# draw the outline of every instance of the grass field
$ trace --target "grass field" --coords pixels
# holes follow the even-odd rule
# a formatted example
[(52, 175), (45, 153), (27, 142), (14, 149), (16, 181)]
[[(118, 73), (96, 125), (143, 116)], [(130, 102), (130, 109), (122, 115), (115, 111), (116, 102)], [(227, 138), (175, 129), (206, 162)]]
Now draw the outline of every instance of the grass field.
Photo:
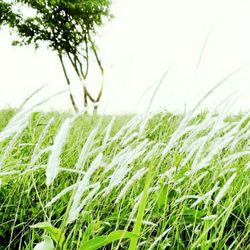
[(197, 115), (189, 114), (175, 115), (163, 112), (146, 116), (90, 116), (85, 114), (76, 116), (66, 113), (16, 113), (13, 109), (0, 110), (0, 249), (67, 249), (71, 250), (110, 249), (143, 249), (147, 250), (166, 249), (250, 249), (250, 113), (244, 113), (229, 117), (223, 110), (219, 113), (211, 112), (202, 112)]

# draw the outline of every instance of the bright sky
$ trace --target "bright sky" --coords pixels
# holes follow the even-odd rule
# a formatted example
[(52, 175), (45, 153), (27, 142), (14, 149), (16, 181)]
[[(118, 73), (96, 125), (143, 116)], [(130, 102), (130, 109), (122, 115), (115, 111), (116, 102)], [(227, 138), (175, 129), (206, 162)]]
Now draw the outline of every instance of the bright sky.
[[(156, 95), (151, 109), (165, 108), (171, 111), (189, 109), (210, 89), (222, 79), (240, 67), (246, 66), (221, 87), (205, 102), (203, 107), (214, 107), (224, 99), (233, 94), (230, 99), (232, 103), (238, 98), (232, 110), (250, 110), (250, 17), (249, 13), (250, 5), (250, 0), (115, 0), (112, 10), (115, 16), (114, 20), (99, 31), (100, 35), (97, 39), (102, 60), (106, 70), (105, 81), (105, 90), (100, 111), (120, 113), (141, 111), (145, 110), (156, 87), (156, 83), (169, 68), (169, 72)], [(20, 105), (27, 96), (42, 85), (47, 84), (47, 87), (38, 95), (40, 100), (67, 87), (58, 59), (54, 54), (44, 47), (35, 52), (33, 48), (11, 48), (11, 38), (5, 30), (0, 32), (0, 107)], [(65, 109), (70, 109), (70, 102), (66, 94), (57, 97), (46, 104), (46, 107)], [(96, 67), (93, 67), (88, 84), (92, 91), (96, 92), (99, 82)], [(73, 92), (78, 97), (77, 102), (81, 104), (81, 90), (80, 85), (72, 70), (71, 75), (74, 79)], [(202, 49), (207, 37), (207, 42), (198, 70), (197, 66)], [(151, 86), (150, 91), (145, 92)]]

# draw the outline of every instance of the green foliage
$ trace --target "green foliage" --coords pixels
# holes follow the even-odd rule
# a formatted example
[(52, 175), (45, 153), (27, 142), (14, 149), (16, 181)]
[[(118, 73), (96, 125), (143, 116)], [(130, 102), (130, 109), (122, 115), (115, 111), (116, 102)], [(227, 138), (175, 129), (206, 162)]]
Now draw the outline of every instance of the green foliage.
[(8, 2), (1, 0), (0, 1), (0, 28), (2, 24), (7, 24), (12, 27), (17, 23), (17, 15), (12, 12), (12, 5)]
[(83, 242), (83, 243), (80, 248), (80, 250), (96, 250), (109, 244), (115, 241), (125, 239), (130, 239), (137, 238), (139, 237), (130, 232), (119, 230), (120, 231), (115, 231), (110, 233), (109, 235), (103, 236), (99, 236), (93, 239)]
[[(88, 75), (90, 56), (92, 54), (103, 76), (104, 72), (94, 39), (97, 32), (97, 28), (103, 25), (105, 19), (109, 20), (112, 16), (110, 13), (111, 0), (23, 0), (16, 0), (6, 1), (0, 0), (0, 24), (8, 24), (11, 29), (17, 33), (18, 39), (13, 41), (12, 45), (32, 45), (39, 49), (40, 44), (45, 44), (57, 54), (60, 60), (61, 65), (68, 85), (71, 84), (64, 61), (65, 56), (69, 60), (77, 75), (81, 81), (86, 79)], [(88, 100), (94, 103), (98, 103), (102, 95), (103, 85), (103, 81), (96, 99), (92, 97), (85, 86), (83, 90), (84, 105), (87, 105)], [(78, 111), (74, 98), (70, 93), (70, 98), (75, 111)]]
[(29, 227), (39, 229), (44, 229), (44, 231), (49, 233), (51, 237), (56, 243), (60, 248), (62, 248), (65, 237), (63, 233), (60, 229), (56, 228), (49, 223), (50, 222), (41, 222), (31, 226)]
[(71, 1), (65, 0), (17, 0), (13, 3), (21, 3), (20, 13), (26, 7), (32, 14), (27, 16), (22, 13), (20, 22), (15, 24), (21, 39), (20, 44), (34, 44), (37, 48), (41, 42), (47, 42), (49, 47), (59, 53), (69, 53), (77, 56), (77, 53), (81, 52), (81, 46), (84, 45), (88, 36), (96, 32), (96, 27), (103, 25), (103, 17), (109, 17), (109, 13), (110, 1), (106, 0), (88, 0), (90, 1), (76, 0)]
[[(250, 230), (249, 225), (250, 219), (249, 148), (249, 131), (250, 122), (248, 113), (233, 119), (225, 119), (224, 127), (219, 129), (211, 138), (203, 137), (215, 129), (216, 120), (206, 131), (202, 125), (207, 125), (208, 115), (193, 117), (188, 124), (195, 131), (185, 130), (185, 136), (176, 139), (173, 149), (162, 158), (162, 153), (179, 124), (180, 117), (162, 113), (151, 117), (144, 132), (136, 136), (135, 132), (140, 128), (140, 120), (133, 116), (117, 116), (107, 139), (106, 134), (112, 117), (81, 115), (74, 122), (60, 156), (60, 171), (52, 186), (46, 187), (46, 167), (50, 153), (46, 152), (31, 165), (32, 155), (46, 124), (54, 116), (54, 121), (44, 136), (40, 146), (39, 153), (52, 145), (61, 125), (72, 114), (55, 112), (47, 113), (36, 112), (31, 115), (27, 126), (13, 143), (12, 137), (0, 142), (0, 158), (1, 162), (0, 177), (0, 249), (13, 249), (36, 250), (43, 247), (72, 250), (81, 249), (128, 249), (131, 241), (131, 249), (202, 249), (248, 249)], [(64, 190), (75, 185), (79, 177), (83, 179), (100, 151), (103, 155), (101, 164), (91, 176), (88, 184), (100, 183), (100, 189), (85, 205), (76, 220), (65, 226), (64, 222), (75, 190), (71, 189), (59, 198), (50, 206), (46, 206), (49, 202)], [(191, 172), (196, 153), (188, 161), (184, 161), (191, 155), (182, 149), (185, 144), (189, 149), (199, 144), (198, 150), (202, 149), (199, 143), (200, 138), (207, 138), (206, 146), (200, 156), (202, 162), (213, 151), (215, 143), (229, 139), (228, 133), (233, 133), (233, 143), (230, 142), (211, 159), (208, 164), (195, 173)], [(108, 187), (113, 173), (125, 164), (129, 171), (115, 187), (105, 195), (101, 192)], [(97, 128), (96, 136), (86, 153), (87, 158), (81, 168), (76, 171), (75, 165), (90, 133)], [(1, 125), (1, 130), (16, 111), (0, 110), (0, 118), (6, 122)], [(137, 146), (146, 139), (150, 145), (143, 146), (143, 152), (137, 159), (132, 159), (138, 152)], [(144, 167), (149, 170), (141, 179), (133, 179), (138, 171)], [(117, 198), (128, 183), (132, 183), (118, 202)], [(81, 202), (87, 198), (94, 189), (90, 189), (83, 194)], [(219, 203), (214, 206), (216, 198), (221, 191), (224, 190)], [(235, 176), (233, 183), (225, 189), (225, 185), (234, 174)], [(123, 174), (124, 169), (116, 173), (116, 178)], [(246, 152), (236, 159), (236, 155)], [(106, 172), (107, 167), (114, 166)], [(153, 151), (155, 145), (159, 146)]]
[[(151, 166), (148, 172), (146, 177), (145, 184), (143, 191), (142, 200), (141, 198), (140, 204), (138, 209), (138, 213), (136, 219), (136, 220), (133, 231), (135, 235), (140, 235), (141, 233), (142, 222), (143, 220), (144, 215), (147, 202), (149, 190), (152, 178), (153, 173), (152, 168), (152, 166)], [(138, 238), (132, 238), (130, 242), (129, 250), (136, 250), (138, 247)]]
[(13, 116), (16, 112), (16, 110), (15, 109), (7, 108), (5, 109), (0, 110), (0, 131), (6, 126), (9, 121)]

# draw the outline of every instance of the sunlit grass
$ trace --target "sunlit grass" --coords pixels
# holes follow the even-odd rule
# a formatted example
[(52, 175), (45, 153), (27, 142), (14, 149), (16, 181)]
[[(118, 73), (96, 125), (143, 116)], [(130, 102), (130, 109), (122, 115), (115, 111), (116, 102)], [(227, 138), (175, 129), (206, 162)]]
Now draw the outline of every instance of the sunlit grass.
[[(11, 110), (0, 111), (1, 122), (0, 128), (0, 249), (32, 249), (40, 242), (46, 242), (60, 249), (130, 249), (159, 249), (248, 249), (250, 245), (250, 202), (249, 198), (250, 156), (250, 113), (244, 113), (229, 118), (225, 112), (204, 112), (197, 115), (175, 115), (168, 113), (149, 114), (145, 123), (145, 116), (118, 116), (114, 118), (107, 116), (72, 115), (65, 113), (34, 113), (20, 116)], [(37, 224), (45, 221), (48, 224)]]

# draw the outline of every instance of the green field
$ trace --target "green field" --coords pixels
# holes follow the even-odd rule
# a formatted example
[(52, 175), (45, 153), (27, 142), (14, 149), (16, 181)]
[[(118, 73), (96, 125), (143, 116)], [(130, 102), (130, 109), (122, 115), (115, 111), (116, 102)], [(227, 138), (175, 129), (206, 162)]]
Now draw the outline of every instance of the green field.
[(166, 249), (250, 249), (250, 113), (243, 113), (228, 117), (225, 112), (204, 112), (197, 114), (173, 114), (165, 112), (143, 116), (130, 115), (114, 117), (82, 114), (77, 116), (68, 113), (46, 112), (20, 113), (10, 109), (0, 111), (0, 249), (65, 249), (69, 250), (112, 249), (143, 249), (147, 250)]

